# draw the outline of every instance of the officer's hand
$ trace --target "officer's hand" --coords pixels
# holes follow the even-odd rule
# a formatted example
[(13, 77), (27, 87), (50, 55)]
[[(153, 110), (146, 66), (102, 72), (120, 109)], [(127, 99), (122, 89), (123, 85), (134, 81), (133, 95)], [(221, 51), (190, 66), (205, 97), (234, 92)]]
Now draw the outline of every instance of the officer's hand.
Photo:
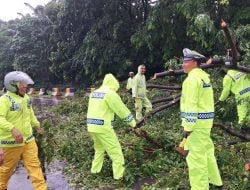
[(42, 135), (43, 133), (44, 135), (44, 128), (38, 127), (40, 128), (36, 128), (36, 131), (37, 133)]
[(220, 25), (222, 29), (227, 27), (227, 24), (222, 18), (221, 21)]
[(16, 143), (22, 143), (23, 141), (23, 137), (21, 133), (15, 128), (14, 127), (11, 131), (12, 135), (15, 139)]
[(184, 138), (186, 138), (193, 132), (191, 131), (185, 131), (184, 129), (183, 134)]
[(0, 166), (3, 164), (4, 160), (4, 153), (2, 149), (0, 147)]
[(209, 58), (206, 62), (207, 65), (209, 65), (213, 63), (213, 59), (211, 58)]

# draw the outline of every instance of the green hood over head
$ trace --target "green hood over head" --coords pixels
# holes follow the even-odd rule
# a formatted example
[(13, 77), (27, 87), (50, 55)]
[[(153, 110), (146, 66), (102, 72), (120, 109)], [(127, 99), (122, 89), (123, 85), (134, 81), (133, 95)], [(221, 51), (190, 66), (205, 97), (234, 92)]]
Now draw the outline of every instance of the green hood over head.
[(103, 83), (102, 85), (107, 87), (115, 91), (117, 91), (119, 88), (119, 83), (115, 77), (111, 74), (109, 73), (110, 74), (106, 74), (104, 78)]

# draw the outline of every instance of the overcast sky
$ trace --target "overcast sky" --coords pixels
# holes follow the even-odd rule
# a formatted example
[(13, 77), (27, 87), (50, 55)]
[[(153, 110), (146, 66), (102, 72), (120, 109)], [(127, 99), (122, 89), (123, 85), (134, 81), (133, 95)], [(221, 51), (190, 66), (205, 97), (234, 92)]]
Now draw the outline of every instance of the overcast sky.
[(0, 0), (0, 19), (6, 21), (17, 18), (20, 18), (20, 16), (16, 13), (19, 12), (23, 14), (32, 13), (32, 10), (24, 4), (24, 2), (28, 3), (32, 6), (35, 7), (38, 5), (43, 5), (43, 6), (51, 0)]

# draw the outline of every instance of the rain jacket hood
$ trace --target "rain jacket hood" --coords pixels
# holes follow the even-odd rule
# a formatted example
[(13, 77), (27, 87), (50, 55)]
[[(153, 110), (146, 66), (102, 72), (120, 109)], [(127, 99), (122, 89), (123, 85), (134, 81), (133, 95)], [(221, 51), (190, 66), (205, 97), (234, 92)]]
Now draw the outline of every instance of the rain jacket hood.
[(120, 86), (119, 87), (119, 83), (115, 77), (111, 74), (106, 74), (104, 78), (102, 86), (105, 86), (115, 91), (116, 91), (118, 90)]

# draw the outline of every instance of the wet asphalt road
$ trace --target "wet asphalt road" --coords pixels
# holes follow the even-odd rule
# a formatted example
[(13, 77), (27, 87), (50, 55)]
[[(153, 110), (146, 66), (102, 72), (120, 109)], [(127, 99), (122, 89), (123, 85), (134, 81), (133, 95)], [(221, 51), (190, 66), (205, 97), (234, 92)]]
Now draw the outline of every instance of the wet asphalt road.
[[(56, 161), (56, 162), (51, 163), (50, 167), (53, 168), (53, 171), (47, 171), (46, 173), (47, 179), (47, 183), (49, 190), (73, 190), (68, 185), (62, 173), (63, 165), (65, 165), (61, 162)], [(31, 182), (27, 177), (28, 176), (26, 170), (23, 166), (21, 166), (17, 168), (15, 172), (12, 176), (9, 182), (8, 189), (9, 190), (33, 190), (33, 188)]]

